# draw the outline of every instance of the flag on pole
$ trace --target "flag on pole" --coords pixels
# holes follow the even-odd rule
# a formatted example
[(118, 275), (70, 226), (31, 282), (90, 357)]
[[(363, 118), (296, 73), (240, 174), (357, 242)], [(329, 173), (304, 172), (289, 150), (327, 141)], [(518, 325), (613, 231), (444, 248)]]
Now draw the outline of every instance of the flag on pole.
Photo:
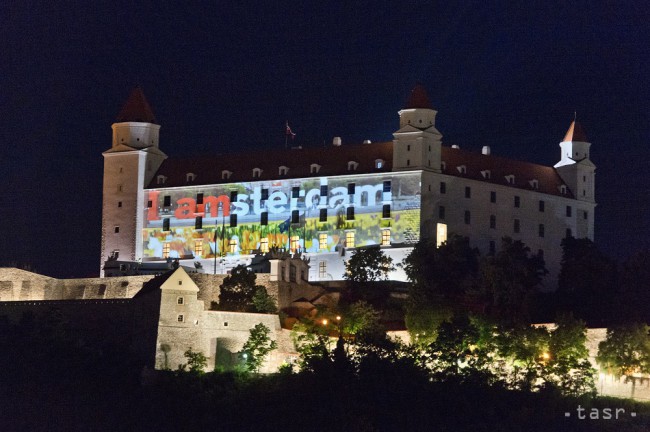
[(283, 233), (287, 231), (290, 227), (290, 224), (291, 222), (289, 217), (288, 219), (281, 223), (278, 227), (280, 231), (280, 233)]
[(285, 134), (288, 138), (290, 136), (293, 140), (296, 134), (292, 132), (292, 131), (288, 123), (288, 119), (286, 122), (286, 127)]

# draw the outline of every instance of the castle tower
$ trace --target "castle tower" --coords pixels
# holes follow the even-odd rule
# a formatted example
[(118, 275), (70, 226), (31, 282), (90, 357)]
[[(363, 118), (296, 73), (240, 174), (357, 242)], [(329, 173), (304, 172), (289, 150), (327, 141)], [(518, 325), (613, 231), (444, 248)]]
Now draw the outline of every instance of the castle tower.
[(591, 161), (589, 157), (589, 151), (591, 144), (588, 140), (583, 128), (577, 121), (573, 121), (570, 126), (562, 142), (559, 144), (561, 148), (561, 159), (554, 167), (573, 193), (577, 200), (595, 203), (595, 171), (596, 167)]
[(398, 171), (420, 169), (430, 171), (440, 172), (441, 156), (441, 134), (435, 127), (435, 118), (437, 111), (433, 110), (426, 91), (422, 85), (418, 84), (412, 90), (404, 109), (399, 111), (400, 121), (400, 129), (394, 133), (393, 170)]
[(147, 204), (144, 200), (144, 189), (151, 180), (166, 156), (158, 147), (159, 129), (151, 108), (140, 88), (134, 88), (113, 125), (112, 147), (103, 153), (104, 161), (103, 199), (102, 218), (101, 274), (103, 278), (103, 266), (108, 257), (117, 255), (121, 260), (136, 260), (142, 258), (142, 228)]

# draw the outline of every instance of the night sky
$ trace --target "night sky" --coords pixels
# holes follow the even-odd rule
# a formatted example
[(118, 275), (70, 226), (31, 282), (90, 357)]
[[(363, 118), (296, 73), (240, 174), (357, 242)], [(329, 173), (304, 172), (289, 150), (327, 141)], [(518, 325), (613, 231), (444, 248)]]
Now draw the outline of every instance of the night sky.
[(525, 7), (490, 5), (486, 2), (306, 2), (203, 2), (202, 7), (183, 7), (149, 2), (56, 2), (5, 1), (0, 11), (0, 120), (0, 265), (30, 264), (35, 271), (57, 277), (97, 276), (99, 269), (103, 152), (111, 147), (111, 125), (134, 85), (141, 85), (161, 125), (160, 148), (170, 156), (233, 152), (243, 149), (284, 147), (284, 123), (288, 119), (300, 146), (320, 146), (341, 135), (343, 144), (389, 140), (398, 128), (398, 112), (416, 82), (425, 84), (435, 109), (444, 144), (477, 151), (489, 144), (494, 154), (551, 165), (559, 160), (559, 144), (576, 113), (592, 143), (592, 159), (597, 166), (596, 242), (611, 256), (620, 260), (650, 243), (650, 84), (650, 9), (647, 2), (533, 2)]

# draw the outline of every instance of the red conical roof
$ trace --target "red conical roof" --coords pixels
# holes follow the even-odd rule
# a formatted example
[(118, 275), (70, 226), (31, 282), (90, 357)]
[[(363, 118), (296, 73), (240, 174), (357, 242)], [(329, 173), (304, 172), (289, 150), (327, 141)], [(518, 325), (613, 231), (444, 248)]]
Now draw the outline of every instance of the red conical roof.
[(425, 88), (422, 84), (417, 84), (412, 90), (410, 94), (406, 104), (405, 109), (414, 109), (418, 108), (427, 109), (433, 109)]
[(562, 142), (588, 142), (588, 139), (584, 130), (580, 124), (574, 120), (571, 124)]
[(156, 123), (156, 120), (152, 110), (140, 87), (135, 87), (121, 110), (117, 118), (117, 122), (135, 122)]

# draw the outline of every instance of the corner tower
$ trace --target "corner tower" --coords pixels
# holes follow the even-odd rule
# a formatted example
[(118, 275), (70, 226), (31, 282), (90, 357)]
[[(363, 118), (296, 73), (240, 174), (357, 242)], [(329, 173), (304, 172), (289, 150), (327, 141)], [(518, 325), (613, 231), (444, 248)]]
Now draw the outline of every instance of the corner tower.
[(136, 87), (131, 93), (113, 125), (112, 147), (103, 153), (104, 163), (102, 222), (101, 274), (103, 278), (103, 264), (111, 256), (117, 256), (123, 260), (136, 260), (142, 258), (142, 237), (143, 221), (146, 210), (144, 199), (144, 189), (151, 180), (166, 156), (158, 147), (160, 126), (156, 122), (153, 112), (141, 89)]
[(393, 166), (393, 171), (416, 170), (423, 170), (440, 172), (441, 158), (441, 142), (442, 136), (435, 126), (435, 118), (437, 111), (433, 110), (426, 91), (422, 85), (417, 84), (411, 92), (404, 108), (398, 112), (400, 119), (400, 129), (394, 133)]

